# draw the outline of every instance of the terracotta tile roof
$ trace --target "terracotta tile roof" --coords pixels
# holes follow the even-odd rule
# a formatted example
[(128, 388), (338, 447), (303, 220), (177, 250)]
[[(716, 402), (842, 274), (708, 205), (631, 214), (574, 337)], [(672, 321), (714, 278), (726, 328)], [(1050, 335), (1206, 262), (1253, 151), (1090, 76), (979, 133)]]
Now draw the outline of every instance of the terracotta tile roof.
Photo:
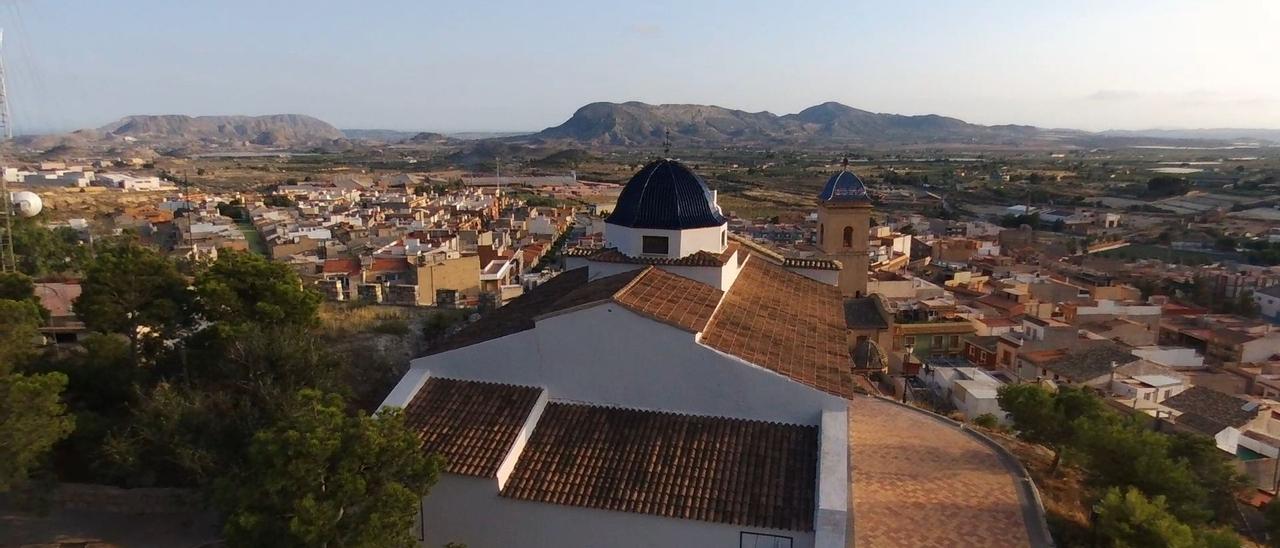
[(451, 473), (482, 477), (494, 477), (500, 464), (506, 456), (541, 392), (538, 388), (439, 378), (428, 379), (405, 409), (407, 424), (419, 434), (424, 452), (442, 455), (446, 461), (444, 470)]
[(403, 258), (375, 258), (369, 268), (370, 272), (395, 272), (408, 270), (410, 266), (408, 261)]
[(587, 268), (578, 268), (560, 274), (463, 328), (432, 348), (427, 354), (434, 354), (502, 337), (533, 328), (534, 324), (533, 320), (537, 315), (554, 310), (550, 305), (587, 283)]
[(808, 531), (813, 529), (818, 451), (817, 427), (562, 403), (548, 404), (501, 494), (516, 499), (733, 524), (743, 526)]
[(703, 331), (724, 294), (720, 289), (653, 267), (649, 267), (631, 283), (613, 295), (613, 299), (620, 304), (638, 313), (694, 333)]
[(853, 396), (852, 361), (846, 343), (843, 299), (837, 288), (788, 271), (783, 268), (752, 256), (747, 262), (700, 339), (704, 344), (791, 378), (806, 385), (843, 397)]
[(1072, 347), (1053, 350), (1028, 353), (1024, 358), (1035, 364), (1074, 382), (1086, 382), (1111, 372), (1113, 363), (1117, 366), (1129, 364), (1138, 359), (1126, 348), (1110, 341), (1081, 341)]
[(82, 289), (79, 282), (71, 283), (49, 282), (36, 282), (34, 286), (34, 294), (44, 308), (49, 311), (51, 317), (56, 318), (74, 316), (73, 306), (76, 299), (81, 295)]
[(1187, 426), (1211, 436), (1215, 435), (1228, 427), (1239, 427), (1256, 418), (1259, 412), (1259, 407), (1242, 398), (1202, 386), (1194, 386), (1164, 401), (1163, 405), (1182, 413), (1174, 420), (1178, 424)]
[(828, 259), (806, 258), (784, 258), (782, 266), (789, 268), (811, 269), (822, 270), (830, 270), (837, 271), (842, 269), (842, 265), (837, 261)]
[(337, 258), (325, 260), (322, 269), (322, 273), (327, 274), (343, 274), (354, 275), (359, 273), (361, 269), (360, 260), (353, 258)]

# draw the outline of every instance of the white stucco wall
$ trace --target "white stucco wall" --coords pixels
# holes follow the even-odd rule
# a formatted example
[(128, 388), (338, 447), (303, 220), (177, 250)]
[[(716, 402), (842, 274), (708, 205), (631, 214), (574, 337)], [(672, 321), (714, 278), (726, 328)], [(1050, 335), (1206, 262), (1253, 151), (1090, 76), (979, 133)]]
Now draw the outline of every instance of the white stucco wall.
[(532, 502), (501, 497), (493, 479), (441, 474), (440, 479), (423, 502), (425, 520), (421, 527), (425, 533), (421, 547), (439, 548), (449, 542), (464, 543), (470, 548), (544, 547), (553, 548), (588, 547), (631, 548), (668, 548), (677, 547), (738, 548), (741, 531), (792, 537), (794, 548), (813, 548), (814, 533), (745, 527), (719, 523), (661, 517), (652, 515)]
[(1238, 450), (1240, 435), (1240, 431), (1233, 427), (1227, 427), (1214, 436), (1215, 442), (1218, 448), (1229, 453), (1234, 455)]
[(792, 272), (826, 284), (834, 286), (838, 285), (840, 271), (836, 270), (817, 269), (787, 268)]
[[(663, 265), (662, 269), (677, 275), (688, 278), (725, 291), (731, 287), (741, 270), (738, 260), (738, 255), (736, 251), (725, 265), (712, 267), (704, 266), (675, 266)], [(567, 268), (571, 269), (586, 265), (589, 269), (588, 279), (592, 280), (646, 267), (642, 264), (601, 262), (588, 261), (584, 258), (571, 258), (571, 262), (566, 263)]]
[(818, 471), (818, 499), (815, 519), (814, 544), (815, 548), (844, 548), (848, 543), (850, 486), (849, 475), (849, 429), (847, 410), (823, 412), (820, 425), (820, 453)]
[(1280, 333), (1271, 333), (1262, 338), (1247, 342), (1242, 344), (1243, 349), (1241, 359), (1245, 363), (1261, 363), (1269, 360), (1270, 356), (1280, 353)]
[[(629, 256), (635, 257), (646, 256), (663, 256), (674, 259), (684, 257), (703, 250), (718, 254), (725, 250), (727, 239), (727, 224), (711, 227), (677, 230), (646, 229), (626, 227), (605, 223), (605, 238), (608, 245)], [(642, 242), (645, 235), (667, 237), (669, 242), (668, 254), (663, 255), (642, 254)]]
[(570, 400), (643, 409), (783, 422), (792, 424), (817, 425), (823, 411), (844, 409), (847, 403), (844, 399), (801, 384), (776, 373), (696, 343), (693, 334), (641, 316), (611, 301), (540, 319), (536, 328), (452, 351), (416, 359), (387, 402), (397, 396), (405, 402), (422, 382), (416, 378), (427, 373), (443, 377), (544, 387), (552, 400)]
[(1134, 348), (1131, 353), (1152, 362), (1174, 368), (1204, 368), (1204, 357), (1196, 352), (1194, 348), (1149, 346)]

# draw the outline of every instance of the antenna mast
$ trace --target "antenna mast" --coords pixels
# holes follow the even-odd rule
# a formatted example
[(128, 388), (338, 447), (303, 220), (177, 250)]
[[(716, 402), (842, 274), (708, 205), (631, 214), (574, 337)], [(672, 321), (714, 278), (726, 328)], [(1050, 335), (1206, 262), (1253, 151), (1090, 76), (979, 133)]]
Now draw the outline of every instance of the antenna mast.
[[(0, 123), (3, 127), (3, 138), (7, 140), (12, 138), (11, 114), (7, 96), (3, 58), (0, 55)], [(0, 44), (2, 44), (3, 34), (3, 30), (0, 28)]]
[[(0, 169), (0, 213), (3, 217), (3, 232), (0, 232), (0, 272), (17, 272), (17, 267), (12, 235), (12, 216), (14, 215), (12, 197), (9, 191), (7, 178), (3, 175), (3, 169)], [(12, 138), (12, 133), (5, 81), (3, 57), (0, 55), (0, 126), (3, 126), (2, 141), (7, 141)], [(0, 28), (0, 43), (2, 43), (3, 32)]]

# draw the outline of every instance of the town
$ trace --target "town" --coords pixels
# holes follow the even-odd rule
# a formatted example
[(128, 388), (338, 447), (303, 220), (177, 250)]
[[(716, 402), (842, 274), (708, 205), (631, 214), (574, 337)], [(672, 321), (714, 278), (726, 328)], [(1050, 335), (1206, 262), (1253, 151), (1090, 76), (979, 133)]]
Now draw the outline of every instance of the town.
[[(1238, 475), (1226, 486), (1255, 517), (1239, 526), (1260, 528), (1266, 501), (1276, 488), (1273, 463), (1280, 457), (1280, 424), (1272, 415), (1280, 389), (1280, 267), (1270, 266), (1265, 253), (1275, 240), (1266, 186), (1275, 177), (1262, 159), (1221, 160), (1172, 180), (1170, 198), (1139, 207), (1107, 194), (1088, 194), (1091, 162), (1080, 160), (1043, 181), (1058, 156), (969, 160), (861, 159), (815, 154), (774, 162), (758, 171), (782, 171), (813, 180), (774, 188), (779, 200), (757, 203), (751, 195), (770, 181), (762, 177), (744, 190), (746, 151), (728, 165), (694, 150), (689, 161), (595, 166), (565, 175), (509, 166), (506, 175), (406, 164), (401, 171), (342, 166), (331, 174), (312, 173), (255, 188), (199, 188), (177, 172), (214, 171), (199, 160), (93, 158), (34, 162), (4, 169), (7, 185), (39, 197), (43, 211), (31, 218), (14, 217), (18, 267), (34, 276), (33, 293), (48, 314), (38, 330), (51, 348), (74, 348), (94, 332), (75, 303), (82, 290), (74, 272), (32, 249), (36, 221), (83, 252), (124, 239), (153, 250), (189, 271), (243, 253), (285, 266), (341, 320), (344, 311), (385, 309), (422, 322), (412, 352), (427, 352), (397, 381), (372, 391), (389, 395), (383, 405), (434, 410), (423, 390), (456, 392), (479, 406), (485, 397), (514, 398), (467, 382), (523, 386), (554, 385), (553, 378), (488, 371), (467, 358), (449, 366), (430, 356), (451, 356), (542, 324), (539, 308), (561, 309), (593, 292), (636, 313), (700, 334), (701, 344), (735, 355), (821, 391), (847, 397), (868, 394), (947, 417), (1006, 444), (986, 458), (998, 474), (1026, 474), (1025, 468), (1002, 469), (995, 453), (1016, 455), (1038, 480), (1040, 455), (1006, 433), (1021, 426), (1002, 395), (1010, 385), (1086, 389), (1109, 412), (1133, 418), (1149, 429), (1205, 437)], [(755, 298), (781, 299), (777, 313), (802, 314), (788, 320), (834, 340), (808, 343), (768, 332), (716, 335), (737, 293), (768, 273), (795, 277)], [(599, 403), (791, 423), (806, 415), (717, 408), (704, 397), (665, 403), (636, 396)], [(707, 229), (664, 217), (663, 194), (686, 193), (677, 202), (704, 200)], [(1171, 178), (1137, 152), (1132, 165), (1109, 168), (1149, 182), (1116, 192), (1153, 192)], [(916, 441), (958, 460), (963, 434), (945, 430)], [(831, 373), (794, 371), (812, 343), (831, 352)], [(442, 541), (479, 537), (485, 523), (452, 520), (457, 527), (427, 536)], [(844, 435), (855, 451), (886, 451), (883, 467), (898, 466), (879, 438), (860, 438), (855, 429)], [(807, 516), (804, 528), (819, 546), (845, 534), (821, 529)], [(666, 168), (676, 187), (632, 188)], [(1034, 528), (998, 533), (1019, 535), (1032, 545), (1048, 539), (1047, 530)], [(1010, 490), (1002, 494), (1013, 519), (1027, 495)], [(980, 195), (1002, 187), (1022, 201), (1002, 204)], [(900, 427), (921, 433), (939, 427), (907, 415)], [(558, 397), (592, 402), (602, 396), (580, 387)], [(843, 485), (891, 471), (853, 469)], [(765, 208), (754, 217), (741, 216), (724, 203)], [(511, 356), (544, 343), (512, 341)], [(425, 421), (422, 435), (429, 441), (441, 424)], [(853, 488), (854, 507), (875, 508)], [(1057, 206), (1043, 194), (1075, 194)], [(808, 489), (826, 490), (831, 479), (818, 477)], [(556, 343), (582, 346), (586, 332)], [(467, 446), (440, 446), (451, 462), (450, 451), (472, 451)], [(472, 473), (451, 463), (444, 476)], [(516, 506), (509, 520), (534, 516)], [(663, 236), (625, 235), (643, 228)], [(515, 542), (495, 535), (483, 544)], [(1043, 508), (1026, 519), (1045, 521)], [(768, 346), (737, 348), (749, 340)], [(807, 203), (798, 195), (816, 187)], [(954, 523), (936, 534), (955, 534)]]
[(1275, 2), (1161, 2), (991, 3), (651, 4), (337, 2), (99, 3), (13, 0), (0, 13), (0, 545), (27, 548), (399, 547), (446, 548), (1280, 547), (1280, 126)]

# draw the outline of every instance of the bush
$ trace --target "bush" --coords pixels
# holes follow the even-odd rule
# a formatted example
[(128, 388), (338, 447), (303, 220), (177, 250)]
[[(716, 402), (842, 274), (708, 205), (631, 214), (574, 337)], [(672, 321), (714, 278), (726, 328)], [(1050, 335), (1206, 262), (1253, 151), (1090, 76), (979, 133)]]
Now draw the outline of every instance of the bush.
[(972, 418), (972, 423), (977, 426), (988, 429), (996, 429), (999, 425), (999, 419), (994, 415), (990, 413), (985, 413)]
[(387, 318), (373, 327), (373, 331), (382, 334), (398, 336), (403, 336), (409, 334), (410, 330), (407, 320), (399, 318)]

